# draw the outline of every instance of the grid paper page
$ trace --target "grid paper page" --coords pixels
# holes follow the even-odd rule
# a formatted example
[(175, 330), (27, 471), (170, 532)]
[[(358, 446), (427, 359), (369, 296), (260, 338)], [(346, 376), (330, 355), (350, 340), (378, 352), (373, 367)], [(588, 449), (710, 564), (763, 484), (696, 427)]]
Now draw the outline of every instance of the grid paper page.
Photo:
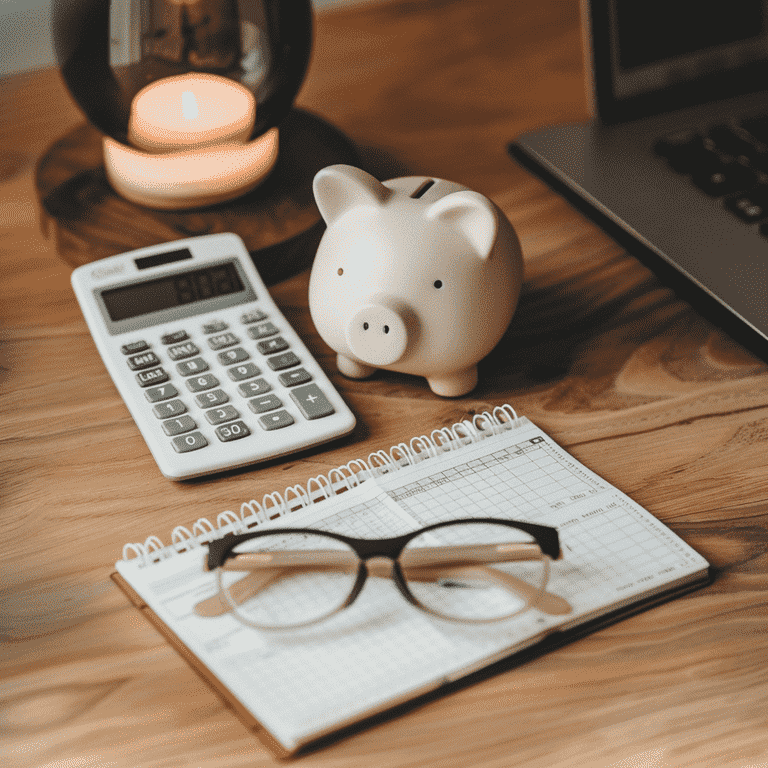
[(492, 625), (463, 625), (435, 619), (408, 604), (388, 579), (370, 577), (354, 605), (309, 629), (265, 633), (246, 627), (229, 614), (207, 619), (194, 613), (194, 604), (217, 593), (215, 578), (203, 570), (204, 546), (141, 569), (133, 559), (116, 566), (159, 616), (287, 749), (430, 689), (539, 640), (549, 630), (572, 626), (623, 604), (706, 573), (707, 562), (637, 504), (575, 460), (528, 420), (520, 419), (514, 429), (371, 480), (343, 494), (282, 517), (259, 528), (312, 527), (361, 538), (391, 537), (440, 521), (459, 518), (500, 517), (550, 525), (559, 529), (564, 558), (554, 563), (547, 590), (566, 599), (573, 610), (565, 615), (551, 615), (537, 608)]

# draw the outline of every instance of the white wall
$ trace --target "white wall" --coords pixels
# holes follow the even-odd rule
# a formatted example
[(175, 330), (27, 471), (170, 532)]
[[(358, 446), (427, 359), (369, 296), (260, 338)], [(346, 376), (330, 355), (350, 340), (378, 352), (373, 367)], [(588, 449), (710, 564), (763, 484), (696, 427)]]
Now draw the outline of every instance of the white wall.
[[(55, 64), (52, 48), (49, 20), (53, 0), (0, 0), (0, 76), (16, 72), (47, 67)], [(365, 0), (311, 0), (316, 9), (365, 1)]]
[(51, 0), (0, 0), (0, 75), (30, 69), (45, 67), (53, 64), (53, 57), (49, 26)]

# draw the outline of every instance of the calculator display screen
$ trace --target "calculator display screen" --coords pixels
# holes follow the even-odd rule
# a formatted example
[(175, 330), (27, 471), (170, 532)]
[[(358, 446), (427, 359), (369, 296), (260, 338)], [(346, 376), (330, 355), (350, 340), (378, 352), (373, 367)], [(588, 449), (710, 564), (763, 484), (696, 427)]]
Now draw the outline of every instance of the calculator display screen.
[(115, 322), (129, 319), (150, 313), (189, 305), (222, 296), (244, 292), (246, 289), (233, 262), (227, 262), (203, 268), (177, 273), (159, 278), (103, 291), (101, 297), (111, 320)]

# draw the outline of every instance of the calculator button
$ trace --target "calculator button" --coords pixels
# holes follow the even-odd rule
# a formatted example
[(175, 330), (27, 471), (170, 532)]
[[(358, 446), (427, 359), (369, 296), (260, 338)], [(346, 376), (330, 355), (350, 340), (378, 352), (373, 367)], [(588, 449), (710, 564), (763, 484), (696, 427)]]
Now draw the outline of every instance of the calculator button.
[(220, 363), (224, 365), (230, 365), (248, 360), (250, 357), (249, 353), (241, 347), (236, 348), (220, 352), (217, 357)]
[(136, 371), (142, 370), (156, 366), (160, 364), (160, 360), (155, 353), (150, 351), (130, 357), (127, 360), (128, 365), (131, 370)]
[(300, 362), (299, 358), (292, 352), (285, 352), (285, 353), (268, 358), (267, 362), (270, 368), (275, 371), (282, 370), (298, 365)]
[(242, 438), (251, 434), (249, 429), (243, 421), (238, 421), (218, 427), (215, 430), (216, 435), (222, 442), (226, 442)]
[(240, 343), (240, 339), (231, 332), (227, 332), (212, 336), (208, 338), (208, 344), (212, 350), (216, 350), (235, 345)]
[(282, 336), (277, 336), (277, 337), (263, 341), (258, 342), (257, 347), (260, 352), (265, 355), (270, 354), (288, 349), (289, 345), (287, 341)]
[(145, 395), (148, 401), (152, 403), (169, 399), (178, 395), (178, 391), (173, 384), (166, 384), (145, 390)]
[(288, 412), (284, 410), (275, 413), (259, 417), (259, 422), (264, 429), (269, 431), (287, 427), (294, 423), (294, 420)]
[(301, 384), (303, 384), (312, 380), (312, 377), (303, 367), (292, 371), (280, 374), (279, 379), (282, 384), (287, 387), (295, 386)]
[(217, 333), (225, 330), (229, 327), (228, 324), (222, 321), (212, 321), (207, 323), (202, 326), (202, 331), (206, 334)]
[(200, 407), (205, 408), (221, 405), (229, 401), (229, 397), (223, 390), (220, 389), (200, 394), (195, 397), (196, 402)]
[(199, 354), (200, 350), (192, 341), (172, 347), (167, 348), (168, 355), (173, 361), (177, 361), (192, 357)]
[(188, 389), (193, 392), (200, 392), (217, 387), (220, 383), (217, 377), (211, 373), (207, 373), (200, 376), (196, 376), (189, 379), (186, 382)]
[(157, 417), (161, 419), (170, 418), (184, 413), (188, 410), (186, 406), (180, 399), (176, 399), (160, 403), (154, 406), (153, 411)]
[(239, 412), (231, 405), (226, 405), (219, 408), (213, 408), (205, 412), (205, 416), (208, 422), (213, 425), (221, 424), (236, 419), (240, 416)]
[(177, 452), (182, 453), (197, 450), (208, 445), (208, 442), (204, 436), (199, 432), (193, 432), (193, 433), (173, 438), (172, 442), (174, 447)]
[(240, 381), (251, 378), (260, 374), (261, 370), (253, 363), (248, 363), (244, 365), (239, 365), (228, 370), (229, 377), (234, 381)]
[(187, 332), (183, 330), (178, 331), (166, 334), (161, 337), (161, 342), (165, 345), (176, 344), (180, 342), (185, 341), (190, 338)]
[(240, 319), (241, 323), (248, 324), (261, 321), (267, 318), (267, 314), (258, 308), (254, 310), (250, 311), (243, 314)]
[(253, 397), (270, 391), (272, 387), (265, 379), (261, 378), (254, 381), (244, 382), (238, 386), (238, 391), (245, 397)]
[(136, 375), (136, 379), (140, 386), (145, 387), (155, 384), (167, 382), (170, 378), (168, 373), (161, 367), (150, 370), (141, 372)]
[(279, 330), (272, 322), (262, 322), (253, 327), (249, 328), (247, 332), (250, 338), (255, 340), (262, 339), (278, 334)]
[(121, 346), (121, 350), (123, 354), (127, 355), (131, 355), (148, 350), (150, 348), (148, 343), (144, 340), (140, 340), (135, 342), (129, 343)]
[(248, 405), (251, 411), (255, 413), (265, 413), (279, 408), (283, 405), (280, 399), (275, 394), (267, 394), (267, 395), (249, 400)]
[(183, 376), (190, 376), (194, 374), (203, 372), (208, 370), (209, 366), (203, 358), (198, 357), (191, 360), (181, 362), (176, 365), (177, 371)]
[(183, 415), (177, 418), (172, 418), (162, 422), (162, 427), (165, 433), (169, 436), (173, 436), (184, 433), (196, 428), (197, 424), (191, 416), (187, 415)]
[(310, 420), (327, 416), (335, 412), (334, 408), (323, 393), (316, 384), (310, 384), (290, 391), (290, 395), (305, 417)]

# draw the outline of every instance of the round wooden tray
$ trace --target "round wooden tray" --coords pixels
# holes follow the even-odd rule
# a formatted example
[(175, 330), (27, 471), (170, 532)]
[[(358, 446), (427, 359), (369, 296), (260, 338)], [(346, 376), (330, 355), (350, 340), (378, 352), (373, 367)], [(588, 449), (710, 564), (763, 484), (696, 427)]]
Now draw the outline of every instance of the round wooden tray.
[(209, 207), (180, 211), (159, 211), (139, 206), (119, 196), (108, 183), (103, 169), (102, 134), (90, 125), (79, 126), (54, 144), (38, 163), (35, 180), (45, 234), (55, 234), (58, 253), (74, 267), (126, 251), (192, 236), (232, 231), (242, 237), (265, 283), (272, 284), (310, 267), (325, 225), (315, 205), (312, 190), (313, 177), (321, 168), (338, 163), (360, 165), (358, 155), (353, 143), (337, 129), (312, 114), (296, 109), (291, 112), (280, 127), (280, 154), (276, 165), (268, 179), (255, 190), (235, 200)]

